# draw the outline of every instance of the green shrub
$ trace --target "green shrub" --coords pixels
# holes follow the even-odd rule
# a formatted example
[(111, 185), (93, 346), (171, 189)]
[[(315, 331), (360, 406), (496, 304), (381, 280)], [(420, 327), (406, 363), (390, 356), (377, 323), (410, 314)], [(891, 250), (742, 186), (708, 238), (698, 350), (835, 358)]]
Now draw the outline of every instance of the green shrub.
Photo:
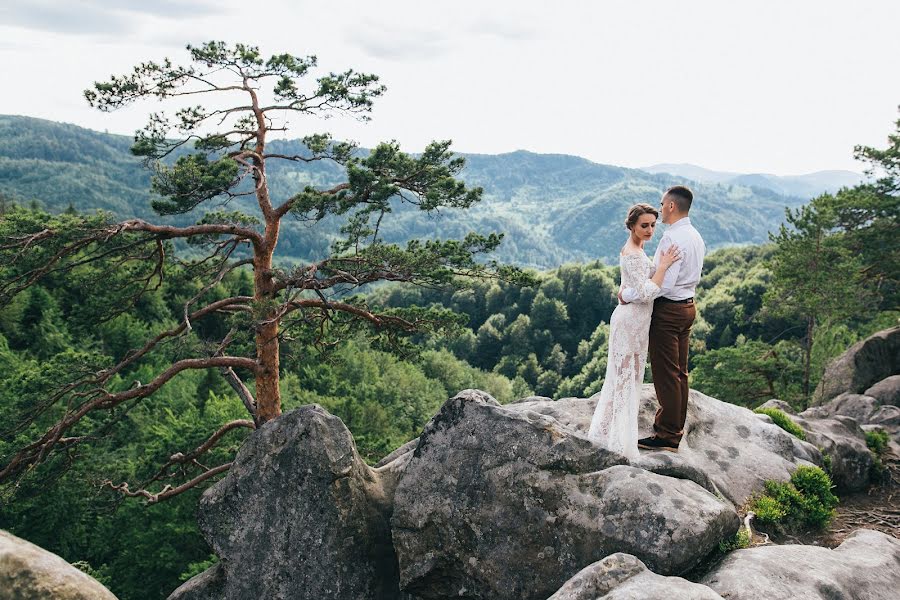
[(873, 463), (870, 469), (870, 480), (874, 482), (880, 482), (884, 480), (887, 472), (882, 461), (881, 457), (887, 447), (889, 436), (884, 430), (871, 430), (865, 432), (866, 442), (873, 456)]
[(735, 550), (749, 547), (751, 541), (750, 536), (745, 528), (741, 527), (736, 533), (735, 535), (728, 539), (719, 542), (719, 549), (723, 554)]
[(768, 415), (773, 421), (777, 425), (789, 433), (802, 440), (805, 440), (805, 433), (802, 428), (792, 421), (788, 415), (779, 409), (771, 408), (758, 408), (754, 410), (755, 413)]
[(781, 482), (770, 480), (765, 483), (765, 493), (751, 501), (750, 509), (756, 513), (756, 517), (760, 522), (772, 524), (788, 529), (796, 529), (802, 527), (822, 528), (829, 524), (839, 499), (831, 492), (832, 484), (830, 477), (820, 468), (811, 466), (801, 466), (792, 474), (790, 482)]
[(757, 520), (763, 523), (779, 523), (786, 515), (786, 509), (778, 501), (771, 497), (766, 495), (762, 495), (754, 499), (750, 507), (753, 512), (755, 512)]
[(887, 446), (889, 438), (888, 434), (883, 430), (871, 430), (865, 432), (866, 443), (870, 450), (877, 455), (879, 455), (883, 453)]
[(823, 468), (827, 474), (831, 475), (832, 471), (832, 460), (831, 455), (823, 453), (822, 452), (823, 464)]

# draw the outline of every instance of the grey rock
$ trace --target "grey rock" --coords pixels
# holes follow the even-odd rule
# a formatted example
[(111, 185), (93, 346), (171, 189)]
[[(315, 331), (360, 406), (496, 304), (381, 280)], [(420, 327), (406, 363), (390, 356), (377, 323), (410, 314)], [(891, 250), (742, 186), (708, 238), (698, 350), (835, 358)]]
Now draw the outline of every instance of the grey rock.
[(341, 421), (316, 405), (308, 405), (285, 414), (260, 428), (241, 447), (226, 477), (206, 491), (201, 498), (199, 517), (200, 530), (221, 560), (224, 571), (200, 574), (204, 579), (187, 588), (191, 598), (214, 598), (213, 589), (221, 589), (220, 600), (241, 600), (253, 598), (332, 599), (381, 599), (398, 597), (396, 560), (390, 536), (391, 491), (400, 475), (393, 462), (378, 471), (367, 466), (358, 455), (350, 434)]
[(813, 404), (821, 404), (845, 392), (862, 393), (878, 382), (889, 377), (900, 374), (900, 327), (894, 327), (876, 333), (853, 346), (826, 367), (822, 378), (813, 395)]
[(900, 375), (893, 375), (878, 382), (863, 392), (868, 396), (875, 398), (879, 404), (884, 405), (900, 406)]
[(632, 555), (621, 553), (615, 553), (583, 569), (570, 579), (554, 594), (548, 600), (649, 600), (723, 600), (721, 596), (705, 586), (677, 577), (660, 576), (649, 570), (642, 562)]
[(552, 401), (553, 399), (549, 397), (543, 396), (529, 396), (519, 399), (515, 400), (511, 403), (519, 403), (539, 401)]
[(837, 599), (860, 600), (895, 600), (900, 586), (900, 541), (883, 533), (869, 530), (857, 530), (834, 550), (816, 546), (790, 545), (766, 546), (734, 551), (717, 567), (703, 578), (700, 582), (729, 600), (831, 600)]
[(169, 596), (167, 600), (219, 600), (225, 597), (226, 575), (224, 565), (220, 562), (187, 581), (178, 588)]
[(866, 488), (869, 482), (870, 472), (873, 462), (872, 454), (867, 446), (864, 432), (855, 418), (837, 414), (830, 418), (815, 418), (809, 410), (790, 418), (804, 429), (808, 441), (818, 447), (824, 454), (829, 456), (831, 464), (830, 468), (832, 481), (840, 491), (858, 491)]
[(93, 578), (79, 570), (60, 557), (10, 533), (0, 530), (0, 600), (115, 600), (115, 596), (101, 584)]
[(756, 408), (770, 408), (780, 410), (785, 413), (790, 415), (796, 413), (795, 409), (788, 403), (778, 399), (770, 399)]
[(402, 456), (414, 450), (419, 440), (416, 438), (405, 443), (381, 459), (375, 466), (376, 469), (384, 466)]
[[(392, 523), (393, 537), (400, 567), (401, 589), (425, 600), (452, 597), (504, 599), (544, 599), (581, 568), (617, 551), (634, 554), (660, 573), (678, 573), (690, 568), (722, 540), (736, 531), (740, 523), (734, 509), (693, 482), (670, 478), (625, 465), (625, 458), (595, 446), (571, 425), (527, 408), (531, 403), (502, 406), (482, 391), (466, 390), (448, 401), (426, 427), (397, 487)], [(561, 416), (576, 414), (557, 403), (537, 402), (547, 410), (563, 409)]]
[[(672, 477), (690, 479), (713, 493), (720, 493), (735, 505), (740, 506), (753, 494), (762, 490), (767, 479), (786, 481), (799, 465), (822, 464), (821, 455), (816, 447), (789, 434), (765, 418), (745, 408), (718, 400), (691, 390), (685, 432), (678, 453), (640, 451), (642, 456), (631, 464), (638, 467)], [(507, 405), (510, 410), (527, 410), (551, 416), (565, 427), (586, 436), (597, 399), (568, 398), (554, 402), (536, 402)], [(658, 404), (653, 386), (648, 384), (642, 388), (639, 424), (641, 431), (650, 432)]]
[(838, 415), (851, 417), (861, 424), (868, 423), (871, 416), (879, 407), (878, 401), (873, 397), (867, 395), (857, 394), (847, 392), (839, 395), (823, 405), (811, 407), (800, 414), (806, 418), (826, 418)]
[(890, 429), (896, 431), (900, 426), (900, 408), (889, 405), (879, 407), (869, 418), (869, 424), (878, 425), (886, 429)]

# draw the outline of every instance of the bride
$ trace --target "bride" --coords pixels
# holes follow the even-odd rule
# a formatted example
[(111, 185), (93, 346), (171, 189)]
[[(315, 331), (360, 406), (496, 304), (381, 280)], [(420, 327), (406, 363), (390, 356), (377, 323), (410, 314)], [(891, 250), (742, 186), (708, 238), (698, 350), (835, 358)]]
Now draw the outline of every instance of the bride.
[(600, 445), (629, 459), (638, 458), (638, 416), (639, 394), (645, 371), (648, 346), (648, 336), (654, 299), (658, 296), (664, 276), (669, 267), (680, 258), (677, 247), (673, 245), (659, 256), (659, 264), (657, 268), (643, 250), (645, 242), (652, 238), (659, 212), (648, 204), (641, 203), (630, 207), (625, 223), (630, 235), (620, 254), (621, 286), (635, 289), (641, 295), (636, 301), (615, 307), (610, 320), (609, 350), (606, 374), (601, 391), (593, 397), (599, 397), (589, 430), (588, 437)]

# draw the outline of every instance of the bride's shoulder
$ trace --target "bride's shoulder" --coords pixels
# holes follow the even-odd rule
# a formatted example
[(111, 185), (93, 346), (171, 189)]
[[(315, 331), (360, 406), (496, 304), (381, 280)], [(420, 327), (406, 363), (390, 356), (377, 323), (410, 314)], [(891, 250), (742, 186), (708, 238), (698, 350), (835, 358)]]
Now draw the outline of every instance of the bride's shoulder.
[(638, 259), (647, 258), (646, 254), (640, 250), (635, 251), (635, 250), (628, 251), (624, 251), (620, 253), (620, 260), (633, 260)]

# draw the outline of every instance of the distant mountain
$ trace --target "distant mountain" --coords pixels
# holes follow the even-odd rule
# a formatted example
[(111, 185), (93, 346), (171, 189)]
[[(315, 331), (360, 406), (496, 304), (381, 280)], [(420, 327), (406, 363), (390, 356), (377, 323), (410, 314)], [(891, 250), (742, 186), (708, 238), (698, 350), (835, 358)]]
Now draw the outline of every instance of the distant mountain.
[[(691, 178), (598, 164), (576, 156), (539, 154), (521, 151), (498, 155), (470, 154), (462, 178), (469, 184), (484, 187), (484, 200), (470, 210), (443, 210), (438, 214), (426, 214), (410, 206), (399, 206), (381, 226), (386, 240), (401, 243), (413, 238), (458, 238), (469, 232), (504, 232), (506, 236), (496, 258), (524, 266), (551, 268), (566, 262), (601, 258), (614, 263), (626, 236), (622, 222), (629, 206), (639, 201), (657, 205), (662, 189)], [(87, 130), (76, 126), (20, 116), (0, 116), (0, 194), (25, 202), (36, 198), (51, 211), (62, 211), (70, 205), (81, 211), (104, 208), (121, 218), (136, 216), (184, 224), (197, 216), (159, 218), (150, 209), (149, 173), (129, 151), (131, 138)], [(798, 207), (805, 199), (739, 183), (709, 183), (698, 180), (689, 182), (697, 195), (692, 219), (711, 248), (727, 245), (762, 242), (783, 220), (785, 206)], [(301, 261), (322, 257), (340, 227), (340, 220), (332, 218), (312, 227), (296, 221), (284, 223), (280, 240), (281, 256)], [(268, 173), (274, 200), (286, 198), (305, 184), (326, 186), (342, 179), (341, 167), (322, 162), (307, 166), (283, 162), (271, 162)], [(290, 154), (302, 149), (298, 141), (275, 141), (269, 147)], [(245, 198), (229, 205), (251, 212), (259, 210)]]
[(837, 170), (829, 170), (794, 176), (779, 176), (767, 174), (748, 174), (714, 171), (690, 164), (675, 164), (663, 163), (640, 169), (653, 174), (669, 174), (673, 176), (688, 178), (698, 182), (742, 185), (768, 189), (780, 194), (810, 199), (825, 193), (833, 193), (843, 187), (852, 187), (862, 182), (865, 176), (851, 171)]

